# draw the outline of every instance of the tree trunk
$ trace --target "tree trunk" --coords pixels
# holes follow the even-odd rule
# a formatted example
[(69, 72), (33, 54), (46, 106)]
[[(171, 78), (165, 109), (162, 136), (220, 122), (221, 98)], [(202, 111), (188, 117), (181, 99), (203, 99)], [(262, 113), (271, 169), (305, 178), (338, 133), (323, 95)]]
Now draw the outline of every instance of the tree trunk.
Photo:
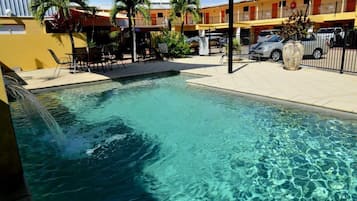
[(75, 46), (74, 41), (73, 34), (71, 30), (69, 28), (68, 30), (71, 44), (71, 52), (74, 53)]
[(184, 30), (184, 21), (182, 21), (181, 28), (181, 34), (182, 36), (184, 32), (183, 28)]
[[(65, 22), (65, 25), (68, 32), (71, 44), (71, 52), (73, 55), (75, 47), (73, 35), (72, 29), (73, 27), (72, 28), (70, 22), (67, 18), (67, 22)], [(61, 16), (69, 16), (69, 10), (64, 10), (66, 11), (61, 10), (59, 11)], [(66, 13), (66, 15), (63, 14)], [(66, 18), (63, 19), (66, 20)]]
[(133, 53), (134, 57), (133, 58), (133, 62), (136, 62), (137, 60), (137, 53), (136, 49), (137, 49), (136, 43), (136, 39), (135, 24), (135, 19), (133, 19), (133, 27), (132, 34), (133, 32), (132, 36), (133, 42), (132, 40), (133, 44)]
[(136, 41), (135, 30), (135, 24), (133, 22), (133, 17), (135, 16), (132, 16), (132, 12), (129, 10), (128, 16), (129, 20), (129, 29), (130, 37), (132, 40), (130, 44), (131, 44), (131, 56), (133, 64), (135, 61), (136, 63), (136, 43), (135, 39)]

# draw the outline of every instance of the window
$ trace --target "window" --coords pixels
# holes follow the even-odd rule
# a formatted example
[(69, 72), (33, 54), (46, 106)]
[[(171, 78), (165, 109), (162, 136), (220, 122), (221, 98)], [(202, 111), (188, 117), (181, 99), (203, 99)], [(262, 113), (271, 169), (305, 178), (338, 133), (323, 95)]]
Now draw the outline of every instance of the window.
[(245, 6), (244, 8), (243, 6), (243, 11), (249, 11), (249, 6)]
[(0, 27), (0, 34), (24, 34), (26, 33), (25, 29), (25, 25), (23, 24), (1, 24)]
[(228, 14), (229, 14), (229, 9), (226, 9), (225, 13)]
[(163, 13), (157, 13), (157, 17), (160, 18), (164, 17), (163, 16)]
[(55, 23), (54, 22), (50, 20), (46, 20), (45, 23), (46, 33), (66, 33), (65, 29), (63, 27), (61, 28), (55, 25), (57, 24)]
[(282, 4), (282, 7), (286, 7), (286, 0), (282, 1), (279, 2), (279, 6), (280, 8)]
[(309, 4), (309, 1), (311, 0), (304, 0), (304, 4)]

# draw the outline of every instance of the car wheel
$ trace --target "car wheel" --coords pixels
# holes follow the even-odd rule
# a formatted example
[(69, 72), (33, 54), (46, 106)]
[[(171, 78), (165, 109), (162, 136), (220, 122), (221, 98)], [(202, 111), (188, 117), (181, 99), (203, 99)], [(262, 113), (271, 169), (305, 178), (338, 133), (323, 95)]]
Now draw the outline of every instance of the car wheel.
[(314, 60), (315, 59), (320, 59), (322, 55), (322, 51), (319, 49), (315, 49), (313, 53)]
[(272, 60), (276, 62), (280, 60), (281, 58), (281, 52), (278, 50), (274, 50), (271, 54), (271, 56)]
[(334, 47), (334, 43), (333, 39), (331, 39), (329, 44), (330, 48), (333, 48)]

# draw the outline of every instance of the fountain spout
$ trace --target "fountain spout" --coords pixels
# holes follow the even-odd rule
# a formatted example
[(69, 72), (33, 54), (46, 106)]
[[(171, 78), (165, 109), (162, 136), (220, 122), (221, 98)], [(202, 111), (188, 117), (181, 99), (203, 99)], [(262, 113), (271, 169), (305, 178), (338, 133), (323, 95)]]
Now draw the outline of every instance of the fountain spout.
[(0, 176), (1, 180), (0, 185), (0, 200), (31, 200), (30, 194), (26, 185), (23, 173), (23, 170), (19, 154), (14, 131), (12, 124), (10, 110), (3, 81), (3, 77), (0, 69), (0, 122), (0, 128), (1, 132), (0, 137)]
[(55, 138), (57, 145), (61, 148), (63, 148), (64, 140), (64, 135), (60, 127), (52, 115), (48, 111), (45, 107), (41, 105), (36, 96), (26, 89), (19, 83), (17, 79), (8, 75), (4, 75), (4, 82), (7, 94), (9, 98), (13, 100), (17, 100), (20, 104), (28, 119), (31, 121), (31, 117), (39, 115), (45, 124), (47, 128)]

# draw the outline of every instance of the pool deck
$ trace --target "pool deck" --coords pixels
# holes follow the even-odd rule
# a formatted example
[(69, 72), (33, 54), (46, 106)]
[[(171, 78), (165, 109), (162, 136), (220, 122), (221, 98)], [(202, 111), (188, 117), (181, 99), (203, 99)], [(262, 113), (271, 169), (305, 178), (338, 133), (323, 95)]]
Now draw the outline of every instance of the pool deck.
[(32, 90), (83, 83), (108, 80), (123, 77), (174, 70), (184, 73), (203, 75), (204, 77), (188, 80), (188, 83), (198, 85), (231, 91), (281, 100), (313, 106), (325, 108), (351, 113), (357, 116), (357, 75), (340, 74), (336, 72), (331, 72), (309, 68), (304, 68), (297, 71), (288, 71), (283, 69), (281, 63), (261, 62), (233, 63), (234, 74), (227, 74), (227, 64), (223, 65), (219, 64), (219, 60), (220, 56), (194, 56), (190, 58), (175, 59), (170, 61), (159, 61), (132, 63), (126, 64), (126, 68), (119, 64), (114, 66), (112, 71), (95, 73), (83, 72), (73, 74), (66, 70), (61, 70), (61, 75), (53, 80), (54, 69), (44, 69), (35, 71), (18, 73), (28, 84), (26, 88)]

